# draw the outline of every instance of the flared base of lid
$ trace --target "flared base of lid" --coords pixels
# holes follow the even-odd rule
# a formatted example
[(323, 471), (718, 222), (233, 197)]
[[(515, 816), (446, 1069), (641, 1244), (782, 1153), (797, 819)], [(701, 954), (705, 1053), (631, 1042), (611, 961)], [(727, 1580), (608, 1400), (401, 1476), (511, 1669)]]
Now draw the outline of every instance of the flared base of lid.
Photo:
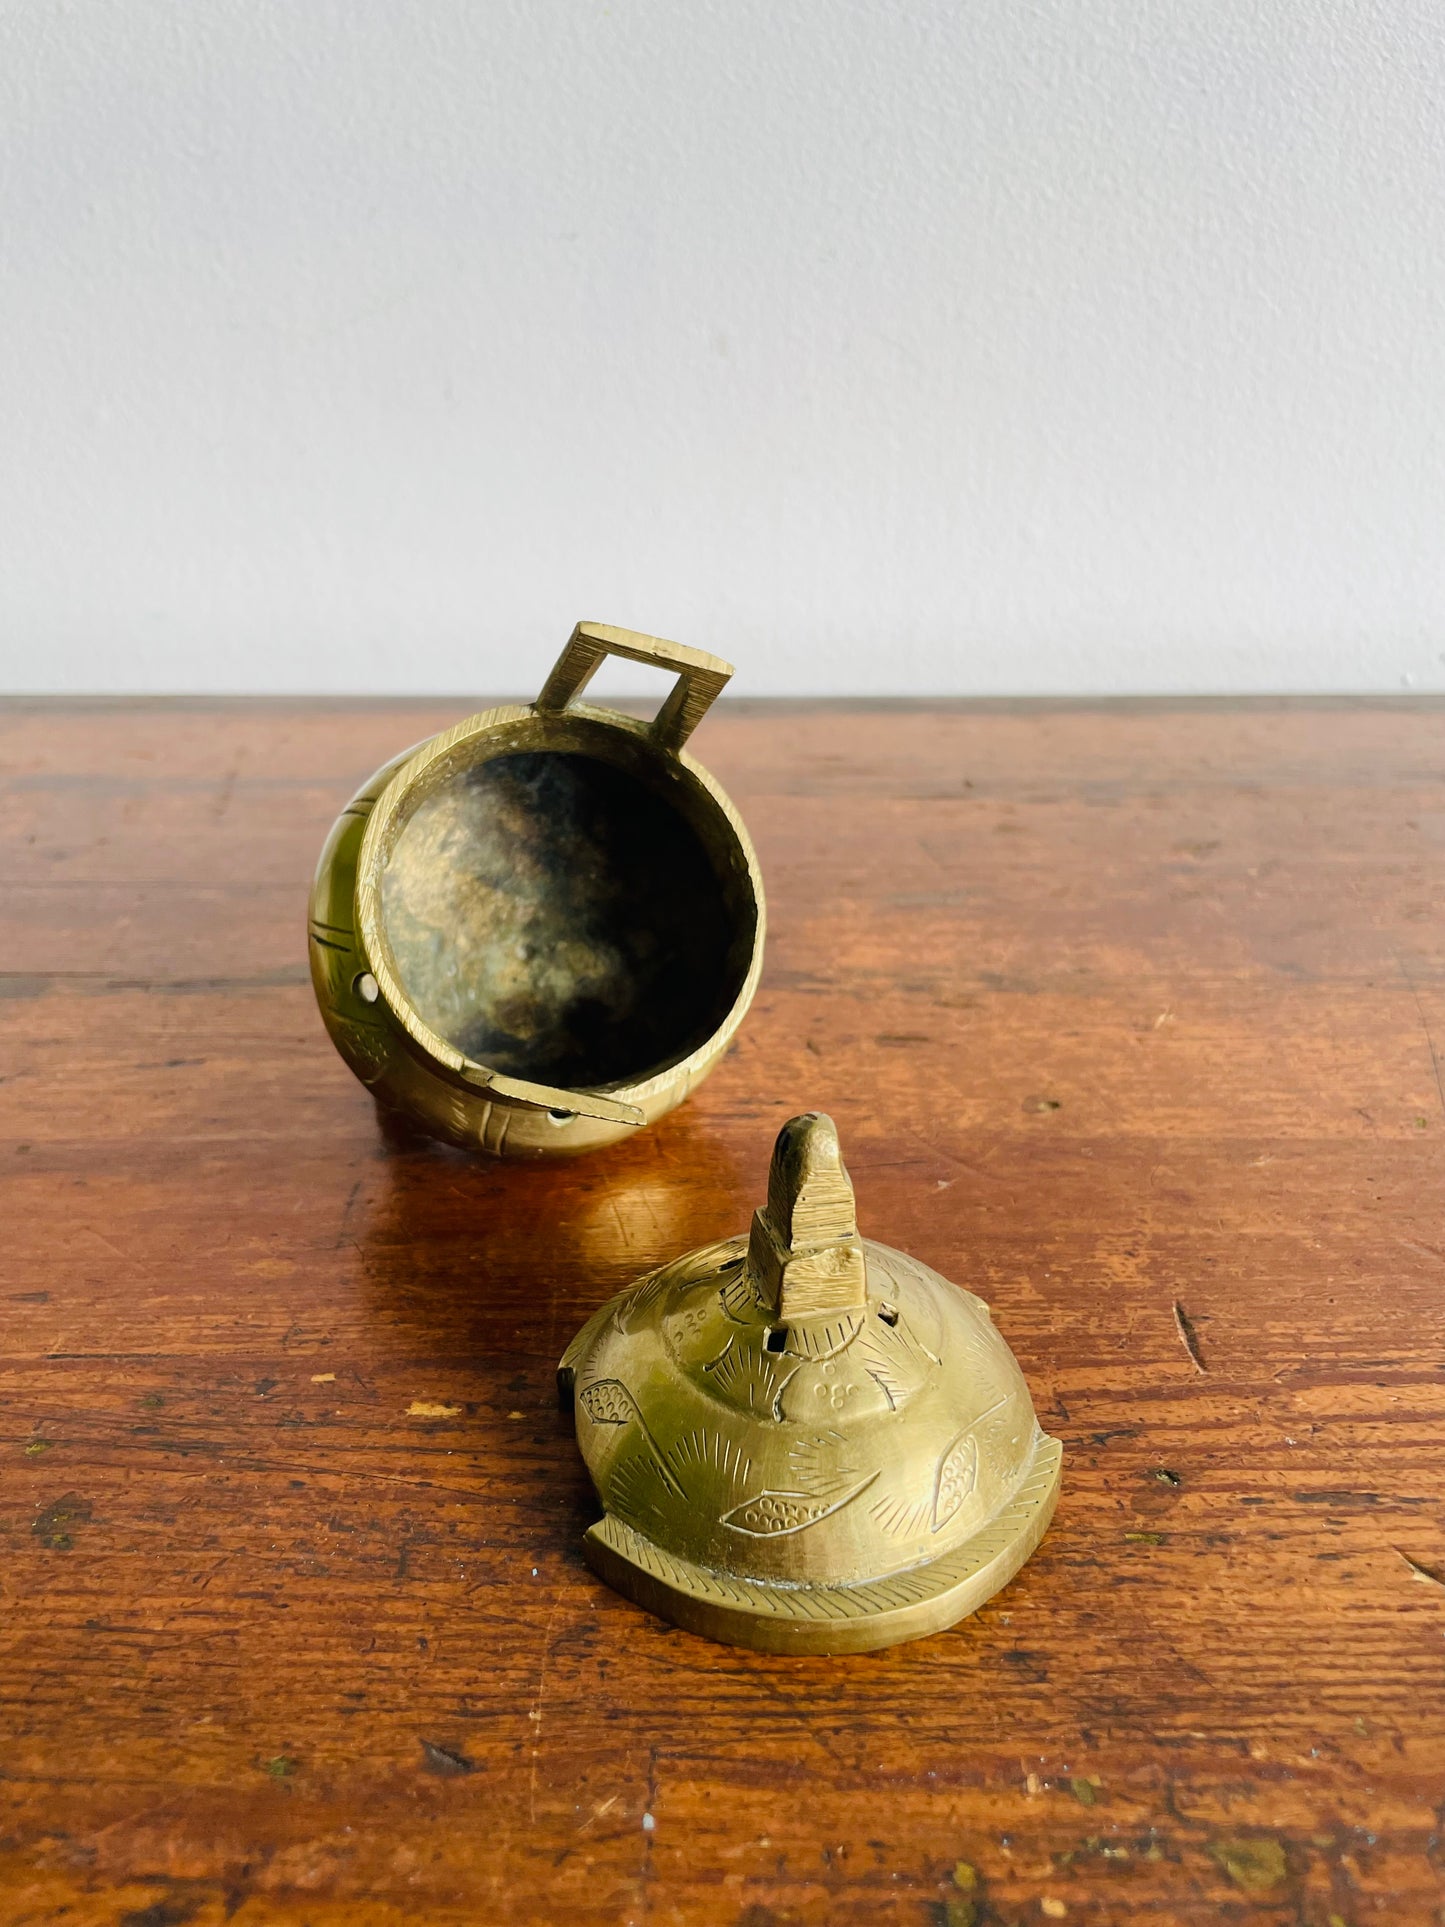
[(970, 1538), (934, 1560), (885, 1577), (845, 1585), (768, 1583), (706, 1570), (663, 1549), (609, 1513), (590, 1528), (583, 1543), (588, 1562), (602, 1579), (634, 1602), (685, 1629), (718, 1641), (778, 1654), (835, 1654), (875, 1650), (944, 1630), (973, 1612), (1012, 1579), (1039, 1543), (1052, 1516), (1059, 1490), (1062, 1454), (1060, 1442), (1039, 1433), (1029, 1469), (1009, 1502)]

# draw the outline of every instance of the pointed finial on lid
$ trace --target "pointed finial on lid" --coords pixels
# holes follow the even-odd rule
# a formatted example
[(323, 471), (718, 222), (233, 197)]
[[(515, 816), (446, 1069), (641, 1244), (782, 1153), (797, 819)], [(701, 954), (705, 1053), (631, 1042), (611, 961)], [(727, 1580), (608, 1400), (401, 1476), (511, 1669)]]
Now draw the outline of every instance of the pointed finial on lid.
[(809, 1112), (789, 1120), (777, 1137), (770, 1167), (767, 1205), (755, 1213), (751, 1230), (748, 1263), (764, 1301), (777, 1319), (785, 1321), (860, 1307), (867, 1301), (864, 1251), (857, 1231), (854, 1195), (831, 1117)]

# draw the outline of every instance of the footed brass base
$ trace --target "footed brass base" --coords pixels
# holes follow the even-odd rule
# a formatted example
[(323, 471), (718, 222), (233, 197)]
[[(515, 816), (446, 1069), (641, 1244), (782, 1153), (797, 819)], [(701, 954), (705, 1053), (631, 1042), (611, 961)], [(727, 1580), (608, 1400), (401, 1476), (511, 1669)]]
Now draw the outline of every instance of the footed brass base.
[(969, 1540), (942, 1557), (877, 1580), (848, 1584), (765, 1583), (709, 1571), (665, 1551), (616, 1518), (607, 1515), (590, 1528), (584, 1540), (585, 1557), (598, 1576), (635, 1603), (688, 1631), (723, 1642), (781, 1654), (857, 1653), (876, 1650), (945, 1630), (977, 1610), (1016, 1575), (1042, 1538), (1052, 1516), (1059, 1492), (1062, 1454), (1058, 1441), (1039, 1433), (1033, 1464), (1012, 1500)]

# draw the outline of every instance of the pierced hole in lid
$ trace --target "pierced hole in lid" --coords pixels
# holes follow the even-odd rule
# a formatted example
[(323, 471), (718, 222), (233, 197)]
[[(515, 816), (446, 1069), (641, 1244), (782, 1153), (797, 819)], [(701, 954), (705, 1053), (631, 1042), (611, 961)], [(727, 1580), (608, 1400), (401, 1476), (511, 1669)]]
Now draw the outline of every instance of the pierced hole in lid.
[(784, 1352), (788, 1336), (788, 1329), (785, 1325), (771, 1328), (766, 1335), (765, 1348), (769, 1353), (780, 1354)]
[(574, 1120), (576, 1114), (568, 1110), (559, 1108), (548, 1109), (547, 1116), (550, 1123), (559, 1127), (567, 1124)]
[(890, 1327), (894, 1327), (898, 1324), (899, 1314), (898, 1308), (890, 1303), (883, 1303), (878, 1310), (878, 1316), (880, 1320)]
[(379, 987), (375, 978), (370, 972), (362, 972), (354, 979), (352, 988), (357, 996), (366, 1004), (375, 1004), (379, 998)]

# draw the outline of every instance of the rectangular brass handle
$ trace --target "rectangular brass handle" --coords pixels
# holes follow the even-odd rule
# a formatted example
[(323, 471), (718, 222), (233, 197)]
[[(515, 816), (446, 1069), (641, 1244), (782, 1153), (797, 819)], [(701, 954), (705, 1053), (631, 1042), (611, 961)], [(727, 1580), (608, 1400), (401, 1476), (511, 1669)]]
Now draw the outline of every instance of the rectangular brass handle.
[(679, 679), (654, 719), (651, 730), (660, 748), (674, 752), (681, 749), (696, 726), (733, 674), (732, 665), (712, 654), (640, 633), (599, 623), (579, 622), (538, 696), (535, 708), (559, 713), (582, 693), (608, 654), (675, 672)]

